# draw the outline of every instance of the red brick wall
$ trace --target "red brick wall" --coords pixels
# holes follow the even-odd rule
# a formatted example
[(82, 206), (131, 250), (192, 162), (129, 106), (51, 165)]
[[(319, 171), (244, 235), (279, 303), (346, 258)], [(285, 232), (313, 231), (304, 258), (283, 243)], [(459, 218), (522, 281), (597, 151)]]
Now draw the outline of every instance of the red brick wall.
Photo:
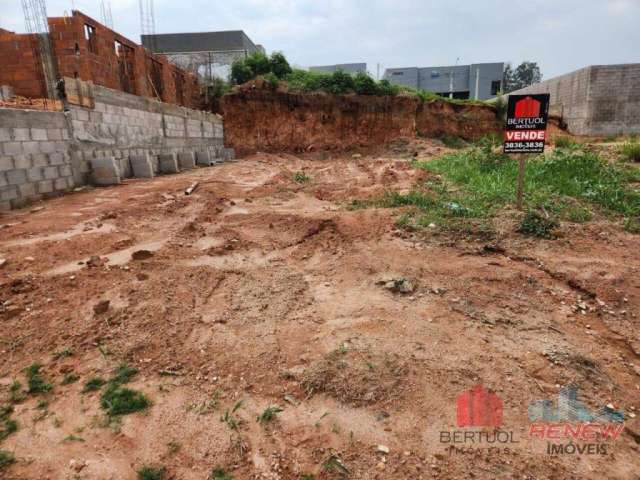
[[(161, 64), (161, 100), (168, 103), (177, 103), (192, 108), (200, 108), (201, 104), (198, 82), (196, 76), (169, 63), (166, 57), (153, 55), (149, 51), (103, 25), (79, 11), (74, 11), (71, 17), (52, 17), (48, 20), (53, 52), (57, 64), (58, 76), (77, 77), (83, 80), (117, 90), (125, 91), (142, 96), (157, 98), (155, 91), (151, 84), (151, 68), (153, 59)], [(44, 84), (31, 45), (31, 36), (24, 34), (17, 34), (0, 29), (0, 84), (12, 85), (18, 95), (40, 97), (45, 96)], [(131, 57), (127, 67), (128, 76), (122, 69), (122, 50), (120, 57), (116, 53), (116, 41), (125, 46), (130, 47)], [(185, 78), (182, 101), (178, 103), (174, 72), (180, 71)], [(85, 32), (85, 25), (89, 25), (94, 28), (93, 42), (88, 42)]]
[(28, 97), (43, 97), (46, 90), (39, 64), (34, 58), (34, 48), (37, 37), (26, 34), (17, 34), (0, 28), (0, 85), (11, 85), (17, 95)]

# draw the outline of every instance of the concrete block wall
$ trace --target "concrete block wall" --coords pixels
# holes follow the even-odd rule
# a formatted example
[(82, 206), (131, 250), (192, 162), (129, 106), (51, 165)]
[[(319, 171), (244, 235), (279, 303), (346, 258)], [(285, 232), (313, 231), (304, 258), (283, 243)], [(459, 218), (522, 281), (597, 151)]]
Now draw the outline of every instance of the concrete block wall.
[(56, 112), (50, 112), (4, 109), (0, 109), (0, 209), (20, 207), (29, 201), (37, 200), (47, 195), (67, 190), (75, 185), (73, 175), (71, 155), (69, 148), (70, 134), (66, 120), (63, 114)]
[(579, 135), (612, 135), (640, 133), (640, 64), (624, 64), (620, 65), (590, 66), (558, 77), (553, 78), (511, 93), (516, 94), (524, 94), (549, 93), (551, 100), (550, 113), (561, 116), (566, 124), (570, 132)]
[(68, 113), (0, 108), (0, 209), (16, 208), (49, 195), (93, 182), (93, 165), (102, 165), (96, 159), (115, 159), (120, 175), (124, 178), (133, 176), (130, 157), (149, 155), (155, 173), (159, 172), (158, 155), (206, 151), (214, 158), (227, 158), (229, 154), (223, 143), (224, 132), (222, 118), (218, 115), (159, 102), (94, 85), (93, 92), (93, 109), (72, 105)]

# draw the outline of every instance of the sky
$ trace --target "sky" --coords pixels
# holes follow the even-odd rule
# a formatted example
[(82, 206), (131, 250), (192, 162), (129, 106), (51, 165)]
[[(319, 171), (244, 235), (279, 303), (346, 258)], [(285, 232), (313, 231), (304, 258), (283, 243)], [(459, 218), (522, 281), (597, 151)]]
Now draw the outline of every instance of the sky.
[[(165, 33), (229, 30), (244, 30), (254, 42), (264, 45), (268, 52), (283, 51), (291, 63), (299, 67), (339, 63), (366, 62), (374, 77), (379, 63), (381, 76), (385, 68), (453, 65), (458, 57), (461, 64), (502, 61), (516, 65), (525, 60), (538, 62), (545, 79), (595, 64), (640, 63), (640, 0), (247, 0), (218, 1), (214, 0), (155, 0), (156, 33)], [(114, 29), (140, 44), (140, 24), (138, 0), (103, 0), (111, 5)], [(48, 16), (62, 16), (75, 8), (100, 21), (100, 0), (47, 0)], [(21, 0), (0, 0), (0, 27), (19, 32), (25, 31)]]

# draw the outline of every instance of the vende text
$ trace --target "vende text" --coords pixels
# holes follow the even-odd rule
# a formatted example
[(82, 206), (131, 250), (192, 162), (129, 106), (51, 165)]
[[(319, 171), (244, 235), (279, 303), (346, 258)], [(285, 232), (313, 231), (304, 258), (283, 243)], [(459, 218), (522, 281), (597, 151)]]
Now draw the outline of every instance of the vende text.
[(505, 131), (505, 140), (510, 141), (533, 141), (538, 140), (545, 141), (545, 130), (517, 130), (513, 131)]

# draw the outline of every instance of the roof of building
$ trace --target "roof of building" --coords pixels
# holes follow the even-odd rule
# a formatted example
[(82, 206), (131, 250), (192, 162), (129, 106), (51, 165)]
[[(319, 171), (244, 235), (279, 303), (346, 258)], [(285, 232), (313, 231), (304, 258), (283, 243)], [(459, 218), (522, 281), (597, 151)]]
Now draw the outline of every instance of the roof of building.
[(337, 70), (341, 70), (347, 73), (351, 73), (366, 72), (367, 68), (367, 63), (346, 63), (344, 64), (339, 64), (319, 66), (313, 66), (309, 67), (309, 71), (323, 72), (327, 72), (331, 73)]
[(216, 51), (240, 51), (245, 50), (251, 53), (259, 50), (255, 43), (241, 30), (235, 31), (205, 32), (141, 35), (142, 44), (154, 53), (178, 53)]

